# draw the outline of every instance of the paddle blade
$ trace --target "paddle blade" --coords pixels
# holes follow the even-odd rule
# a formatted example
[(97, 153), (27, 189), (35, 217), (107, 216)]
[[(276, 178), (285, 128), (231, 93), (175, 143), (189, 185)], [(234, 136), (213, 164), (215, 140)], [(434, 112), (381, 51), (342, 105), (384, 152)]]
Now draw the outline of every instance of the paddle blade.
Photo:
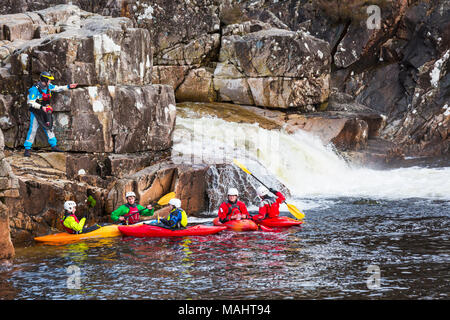
[(250, 175), (252, 175), (252, 174), (244, 165), (240, 163), (235, 159), (233, 161), (235, 165), (236, 165), (245, 172)]
[(172, 193), (169, 193), (160, 198), (157, 203), (158, 204), (162, 206), (167, 205), (171, 199), (173, 199), (175, 196), (175, 192), (170, 192)]
[(294, 205), (286, 203), (287, 206), (290, 213), (299, 220), (301, 220), (306, 216), (295, 207)]

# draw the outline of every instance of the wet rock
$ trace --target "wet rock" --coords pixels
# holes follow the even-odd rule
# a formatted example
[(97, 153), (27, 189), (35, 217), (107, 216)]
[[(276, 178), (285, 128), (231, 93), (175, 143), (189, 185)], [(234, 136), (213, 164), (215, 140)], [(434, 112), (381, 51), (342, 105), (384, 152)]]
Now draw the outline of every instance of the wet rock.
[[(238, 189), (239, 195), (239, 200), (244, 202), (247, 207), (252, 206), (259, 206), (260, 202), (255, 189), (261, 185), (252, 177), (234, 165), (228, 164), (217, 164), (209, 167), (206, 173), (207, 187), (206, 193), (208, 194), (209, 204), (208, 210), (211, 216), (216, 216), (220, 205), (224, 201), (226, 201), (228, 188), (234, 187)], [(259, 176), (257, 177), (268, 185), (284, 194), (286, 196), (290, 196), (290, 192), (287, 187), (277, 180), (270, 176)]]

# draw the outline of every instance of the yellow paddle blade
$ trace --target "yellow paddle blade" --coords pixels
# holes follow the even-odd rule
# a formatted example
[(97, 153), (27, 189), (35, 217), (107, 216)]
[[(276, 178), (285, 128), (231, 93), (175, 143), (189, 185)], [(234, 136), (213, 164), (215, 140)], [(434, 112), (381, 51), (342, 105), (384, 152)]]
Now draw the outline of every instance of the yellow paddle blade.
[(171, 199), (175, 197), (175, 192), (170, 192), (172, 193), (169, 193), (160, 198), (158, 202), (156, 203), (162, 206), (167, 205)]
[(235, 159), (233, 161), (235, 165), (236, 165), (242, 169), (242, 170), (250, 175), (252, 175), (252, 174), (244, 165), (240, 163)]
[(290, 213), (298, 219), (301, 220), (305, 217), (305, 215), (297, 209), (294, 205), (286, 203), (287, 206)]

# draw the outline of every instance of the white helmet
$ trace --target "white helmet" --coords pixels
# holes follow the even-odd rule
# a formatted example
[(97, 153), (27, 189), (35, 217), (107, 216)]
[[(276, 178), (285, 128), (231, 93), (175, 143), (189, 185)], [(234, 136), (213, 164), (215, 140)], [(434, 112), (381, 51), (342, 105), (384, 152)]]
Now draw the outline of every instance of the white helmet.
[(66, 201), (64, 204), (64, 210), (71, 212), (72, 212), (75, 207), (76, 207), (76, 203), (73, 201)]
[(175, 206), (173, 207), (180, 208), (181, 206), (181, 200), (176, 198), (172, 198), (169, 202), (169, 204)]
[(269, 191), (266, 187), (262, 186), (259, 186), (256, 190), (257, 193), (259, 197), (263, 197), (269, 193)]
[(130, 191), (131, 192), (127, 192), (125, 196), (125, 198), (127, 198), (131, 196), (136, 197), (136, 194), (134, 192)]
[(228, 196), (233, 195), (238, 196), (238, 190), (235, 188), (229, 188), (227, 194)]

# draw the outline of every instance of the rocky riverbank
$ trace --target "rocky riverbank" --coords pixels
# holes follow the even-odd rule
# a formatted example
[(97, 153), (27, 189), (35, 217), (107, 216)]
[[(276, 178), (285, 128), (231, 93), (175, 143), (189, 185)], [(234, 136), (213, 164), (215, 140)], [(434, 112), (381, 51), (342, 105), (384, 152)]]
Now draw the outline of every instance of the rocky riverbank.
[[(0, 257), (12, 257), (13, 251), (9, 234), (16, 243), (56, 229), (64, 200), (75, 199), (91, 221), (106, 221), (109, 213), (122, 201), (124, 191), (134, 190), (142, 203), (154, 201), (167, 192), (176, 190), (189, 214), (213, 209), (218, 200), (211, 190), (221, 169), (233, 175), (240, 174), (226, 165), (176, 165), (169, 160), (177, 111), (214, 114), (232, 121), (258, 122), (261, 126), (272, 129), (285, 128), (289, 133), (300, 129), (316, 133), (325, 144), (331, 143), (351, 161), (381, 165), (406, 156), (445, 156), (450, 150), (449, 64), (450, 56), (450, 5), (447, 0), (427, 1), (375, 1), (381, 11), (380, 24), (376, 29), (367, 27), (367, 6), (361, 1), (339, 2), (323, 0), (314, 2), (302, 0), (276, 1), (263, 0), (251, 1), (98, 0), (88, 1), (69, 0), (6, 1), (0, 10), (0, 96), (0, 126), (6, 149), (1, 168)], [(55, 132), (64, 154), (45, 153), (46, 136), (40, 131), (34, 144), (43, 152), (35, 152), (30, 160), (20, 157), (30, 118), (25, 95), (42, 70), (52, 70), (56, 84), (79, 83), (79, 88), (54, 95)], [(243, 198), (251, 201), (255, 189), (242, 177), (248, 192)], [(90, 207), (85, 200), (90, 196), (96, 200), (96, 206)]]

